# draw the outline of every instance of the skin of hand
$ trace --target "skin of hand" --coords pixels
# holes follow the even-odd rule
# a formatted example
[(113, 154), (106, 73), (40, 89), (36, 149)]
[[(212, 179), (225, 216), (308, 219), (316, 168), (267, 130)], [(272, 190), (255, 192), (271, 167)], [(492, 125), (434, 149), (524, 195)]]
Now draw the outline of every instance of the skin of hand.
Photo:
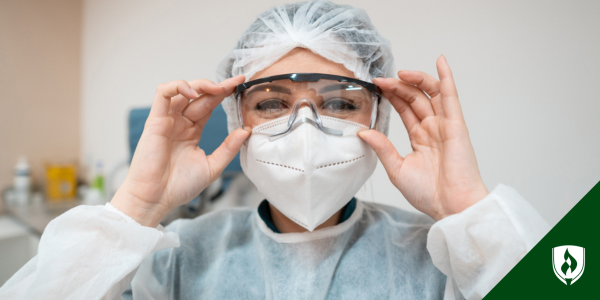
[(405, 157), (401, 156), (386, 136), (375, 130), (367, 130), (359, 132), (359, 136), (371, 145), (382, 163), (391, 181), (415, 208), (438, 221), (447, 216), (458, 213), (484, 198), (489, 194), (481, 178), (474, 151), (460, 105), (457, 92), (451, 70), (443, 54), (437, 60), (437, 69), (439, 80), (421, 71), (398, 71), (399, 79), (389, 78), (377, 78), (372, 81), (381, 88), (383, 94), (399, 114), (407, 130), (413, 151)]
[(214, 108), (221, 103), (223, 99), (233, 93), (235, 87), (244, 82), (245, 77), (241, 75), (223, 81), (219, 85), (204, 79), (187, 82), (182, 80), (165, 83), (159, 86), (141, 137), (137, 147), (126, 179), (111, 201), (112, 205), (144, 226), (155, 227), (172, 210), (181, 205), (190, 201), (210, 184), (218, 178), (224, 169), (240, 150), (242, 144), (250, 135), (249, 131), (242, 129), (235, 129), (211, 155), (206, 155), (204, 151), (198, 147), (202, 132)]

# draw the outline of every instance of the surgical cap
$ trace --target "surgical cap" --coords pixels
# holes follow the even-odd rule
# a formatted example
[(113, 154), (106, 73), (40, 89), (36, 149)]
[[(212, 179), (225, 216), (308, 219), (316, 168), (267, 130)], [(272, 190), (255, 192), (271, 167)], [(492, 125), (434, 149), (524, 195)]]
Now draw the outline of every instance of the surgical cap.
[[(327, 1), (311, 1), (286, 4), (271, 8), (260, 15), (239, 38), (235, 47), (221, 62), (217, 71), (217, 79), (221, 81), (239, 75), (245, 75), (247, 81), (256, 73), (268, 67), (297, 47), (309, 49), (313, 52), (331, 61), (342, 64), (360, 80), (369, 81), (376, 77), (391, 77), (393, 70), (393, 59), (390, 43), (378, 33), (365, 11), (346, 5), (340, 5)], [(223, 106), (228, 118), (228, 127), (229, 133), (240, 127), (234, 97), (230, 96), (223, 101)], [(388, 99), (383, 99), (379, 105), (376, 128), (386, 135), (388, 130), (390, 106)]]

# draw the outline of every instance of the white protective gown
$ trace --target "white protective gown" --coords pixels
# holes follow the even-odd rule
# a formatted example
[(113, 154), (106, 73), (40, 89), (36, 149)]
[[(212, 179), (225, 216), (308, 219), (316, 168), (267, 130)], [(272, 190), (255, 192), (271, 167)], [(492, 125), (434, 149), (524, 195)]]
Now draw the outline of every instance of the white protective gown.
[(435, 223), (427, 216), (376, 204), (360, 202), (349, 219), (335, 226), (312, 232), (279, 234), (270, 230), (258, 215), (255, 208), (232, 209), (215, 212), (190, 220), (177, 220), (165, 229), (160, 226), (156, 229), (142, 226), (110, 205), (76, 207), (52, 221), (41, 238), (38, 254), (11, 278), (0, 290), (0, 299), (140, 299), (462, 299), (481, 299), (535, 245), (550, 227), (529, 204), (512, 188), (500, 184), (489, 196), (464, 211)]

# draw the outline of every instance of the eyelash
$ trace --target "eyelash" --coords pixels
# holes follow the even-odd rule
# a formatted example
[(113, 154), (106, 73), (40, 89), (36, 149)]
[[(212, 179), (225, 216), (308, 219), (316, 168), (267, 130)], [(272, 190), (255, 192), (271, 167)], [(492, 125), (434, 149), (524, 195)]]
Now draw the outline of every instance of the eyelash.
[[(280, 109), (287, 108), (287, 107), (287, 105), (278, 99), (269, 99), (261, 102), (256, 105), (255, 110), (264, 111), (272, 111)], [(354, 111), (358, 109), (358, 107), (351, 101), (343, 99), (335, 98), (330, 100), (325, 101), (323, 107), (325, 107), (330, 104), (336, 103), (340, 103), (343, 105), (348, 106), (348, 110)], [(262, 107), (263, 105), (272, 104), (275, 103), (282, 105), (286, 107), (270, 108)], [(334, 109), (337, 110), (339, 109)]]
[(358, 109), (358, 108), (352, 101), (343, 99), (335, 99), (334, 97), (334, 99), (326, 101), (323, 106), (325, 106), (331, 103), (340, 103), (343, 105), (349, 106), (348, 110), (354, 111)]
[[(269, 99), (267, 100), (261, 101), (261, 102), (256, 104), (255, 110), (264, 111), (265, 111), (276, 110), (274, 109), (262, 108), (261, 106), (271, 103), (277, 103), (282, 105), (286, 105), (281, 101), (277, 99)], [(277, 108), (275, 109), (280, 109), (278, 108)]]

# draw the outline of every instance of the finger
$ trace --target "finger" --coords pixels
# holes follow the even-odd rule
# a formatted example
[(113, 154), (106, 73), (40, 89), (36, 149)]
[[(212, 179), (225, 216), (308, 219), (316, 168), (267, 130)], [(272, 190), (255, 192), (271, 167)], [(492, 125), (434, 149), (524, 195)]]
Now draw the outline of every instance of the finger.
[(184, 96), (180, 94), (171, 98), (171, 102), (169, 110), (169, 113), (173, 114), (177, 114), (180, 115), (185, 108), (190, 102), (191, 100), (188, 99)]
[(212, 95), (213, 94), (205, 94), (191, 102), (183, 111), (183, 115), (187, 118), (195, 122), (203, 118), (207, 114), (208, 114), (218, 105), (222, 102), (224, 98), (232, 94), (236, 86), (244, 82), (245, 78), (244, 74), (224, 80), (220, 84), (223, 88), (220, 93)]
[(390, 78), (381, 78), (373, 82), (381, 88), (382, 92), (387, 93), (391, 93), (409, 103), (412, 109), (420, 120), (422, 120), (430, 116), (435, 116), (434, 110), (428, 97), (424, 94), (422, 90), (414, 86), (396, 79)]
[(404, 81), (415, 85), (419, 88), (426, 92), (432, 98), (439, 94), (439, 81), (434, 77), (424, 72), (416, 71), (400, 70), (398, 73), (399, 78)]
[(402, 99), (391, 93), (387, 92), (383, 92), (383, 95), (390, 103), (399, 114), (409, 134), (415, 126), (419, 125), (421, 121), (416, 115), (408, 103)]
[(458, 94), (453, 77), (452, 72), (444, 56), (443, 55), (438, 58), (436, 65), (437, 67), (438, 75), (440, 79), (440, 88), (441, 100), (444, 112), (444, 116), (452, 119), (459, 120), (463, 120), (462, 110), (459, 103)]
[(437, 97), (440, 93), (440, 85), (438, 80), (434, 77), (424, 72), (418, 71), (412, 71), (402, 70), (398, 72), (399, 78), (404, 81), (411, 84), (415, 85), (429, 95), (431, 102), (434, 111), (437, 116), (443, 116), (443, 108), (439, 97)]
[(403, 163), (404, 159), (397, 151), (389, 139), (381, 132), (374, 130), (366, 130), (358, 132), (358, 136), (370, 145), (377, 155), (385, 169), (390, 179), (393, 183), (397, 182), (399, 171)]
[(211, 113), (208, 113), (200, 119), (194, 123), (194, 127), (198, 128), (197, 129), (198, 134), (197, 138), (199, 142), (200, 141), (202, 134), (203, 131), (206, 124), (210, 118), (211, 117)]
[(402, 99), (393, 95), (390, 95), (386, 97), (395, 109), (399, 114), (404, 125), (409, 135), (415, 126), (419, 126), (421, 122), (412, 109), (408, 103)]
[(250, 135), (250, 131), (239, 128), (230, 134), (228, 136), (224, 141), (212, 154), (207, 157), (208, 162), (210, 171), (210, 175), (211, 181), (215, 181), (225, 168), (233, 159), (239, 151), (243, 143)]
[(164, 117), (168, 115), (170, 109), (171, 103), (171, 98), (175, 96), (180, 94), (184, 96), (188, 100), (197, 98), (199, 95), (196, 91), (192, 89), (190, 85), (186, 81), (182, 80), (177, 80), (158, 85), (154, 101), (152, 105), (150, 113), (150, 117)]
[[(188, 83), (193, 90), (199, 94), (218, 94), (223, 93), (224, 87), (209, 80), (205, 79), (201, 79), (188, 82)], [(186, 107), (190, 102), (190, 100), (184, 96), (180, 94), (171, 98), (170, 112), (176, 114), (181, 114)], [(199, 98), (196, 97), (192, 99)]]

